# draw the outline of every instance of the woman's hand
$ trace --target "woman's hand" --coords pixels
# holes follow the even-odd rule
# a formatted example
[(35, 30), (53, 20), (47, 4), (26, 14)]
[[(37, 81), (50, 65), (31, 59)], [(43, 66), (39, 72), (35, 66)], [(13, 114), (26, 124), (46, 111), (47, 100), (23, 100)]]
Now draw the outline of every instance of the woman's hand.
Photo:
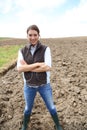
[(47, 65), (43, 62), (41, 63), (37, 63), (38, 67), (31, 70), (33, 72), (44, 72), (52, 70), (51, 69), (51, 67)]

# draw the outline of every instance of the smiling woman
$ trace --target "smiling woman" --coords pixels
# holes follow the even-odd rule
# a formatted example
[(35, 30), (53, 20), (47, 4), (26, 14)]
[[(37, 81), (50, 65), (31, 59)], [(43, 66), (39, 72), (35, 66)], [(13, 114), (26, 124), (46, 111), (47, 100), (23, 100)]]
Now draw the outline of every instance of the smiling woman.
[(24, 87), (24, 93), (25, 103), (24, 116), (22, 130), (27, 130), (28, 124), (30, 120), (30, 118), (32, 111), (34, 100), (37, 93), (38, 91), (39, 93), (46, 105), (47, 109), (48, 109), (55, 124), (56, 128), (56, 130), (62, 130), (62, 128), (59, 122), (59, 121), (56, 108), (53, 101), (52, 93), (52, 89), (50, 83), (50, 79), (51, 61), (51, 55), (50, 48), (47, 46), (41, 43), (39, 39), (40, 33), (39, 28), (36, 26), (38, 25), (32, 25), (28, 27), (27, 32), (28, 45), (26, 45), (21, 49), (19, 51), (18, 55), (17, 68), (18, 72), (22, 72), (23, 73)]

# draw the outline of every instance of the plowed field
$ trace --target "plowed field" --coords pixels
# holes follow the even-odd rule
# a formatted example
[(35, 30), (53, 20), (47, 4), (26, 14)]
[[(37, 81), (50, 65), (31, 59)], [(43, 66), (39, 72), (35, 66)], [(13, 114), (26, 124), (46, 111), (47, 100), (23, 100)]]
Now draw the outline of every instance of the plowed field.
[[(57, 109), (61, 125), (63, 126), (64, 130), (87, 130), (87, 37), (80, 37), (76, 38), (71, 38), (51, 39), (43, 39), (42, 41), (43, 43), (48, 45), (51, 49), (52, 57), (52, 62), (51, 81), (51, 85), (52, 85), (54, 101)], [(23, 90), (23, 86), (22, 75), (17, 73), (16, 66), (12, 67), (14, 68), (8, 69), (10, 70), (0, 77), (0, 130), (20, 130), (22, 122), (23, 117), (23, 113), (25, 102), (24, 104)], [(49, 113), (42, 100), (38, 92), (35, 100), (31, 118), (28, 128), (28, 130), (54, 130), (54, 124)], [(10, 44), (10, 45), (15, 44), (19, 44), (22, 42), (10, 40), (10, 42), (6, 41), (2, 41), (1, 45)], [(26, 39), (25, 42), (26, 44)]]

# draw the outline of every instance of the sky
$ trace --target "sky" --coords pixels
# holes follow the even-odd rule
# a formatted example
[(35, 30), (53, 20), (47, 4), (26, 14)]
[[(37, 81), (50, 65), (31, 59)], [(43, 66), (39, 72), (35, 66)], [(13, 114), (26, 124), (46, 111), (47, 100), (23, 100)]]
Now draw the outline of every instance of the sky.
[(0, 37), (5, 37), (22, 38), (26, 38), (27, 36), (26, 31), (29, 25), (35, 24), (39, 27), (40, 31), (40, 34), (41, 38), (54, 38), (63, 37), (82, 36), (87, 36), (87, 0), (0, 0)]

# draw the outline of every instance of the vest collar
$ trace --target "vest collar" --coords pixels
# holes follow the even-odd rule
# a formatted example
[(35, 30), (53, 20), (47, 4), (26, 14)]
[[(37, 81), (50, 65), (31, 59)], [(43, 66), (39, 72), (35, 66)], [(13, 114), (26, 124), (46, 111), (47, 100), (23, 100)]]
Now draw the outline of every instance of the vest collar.
[[(36, 46), (36, 50), (38, 50), (41, 46), (41, 44), (39, 40), (36, 45), (34, 46)], [(33, 46), (30, 42), (29, 47), (29, 51), (31, 48), (31, 46)]]

